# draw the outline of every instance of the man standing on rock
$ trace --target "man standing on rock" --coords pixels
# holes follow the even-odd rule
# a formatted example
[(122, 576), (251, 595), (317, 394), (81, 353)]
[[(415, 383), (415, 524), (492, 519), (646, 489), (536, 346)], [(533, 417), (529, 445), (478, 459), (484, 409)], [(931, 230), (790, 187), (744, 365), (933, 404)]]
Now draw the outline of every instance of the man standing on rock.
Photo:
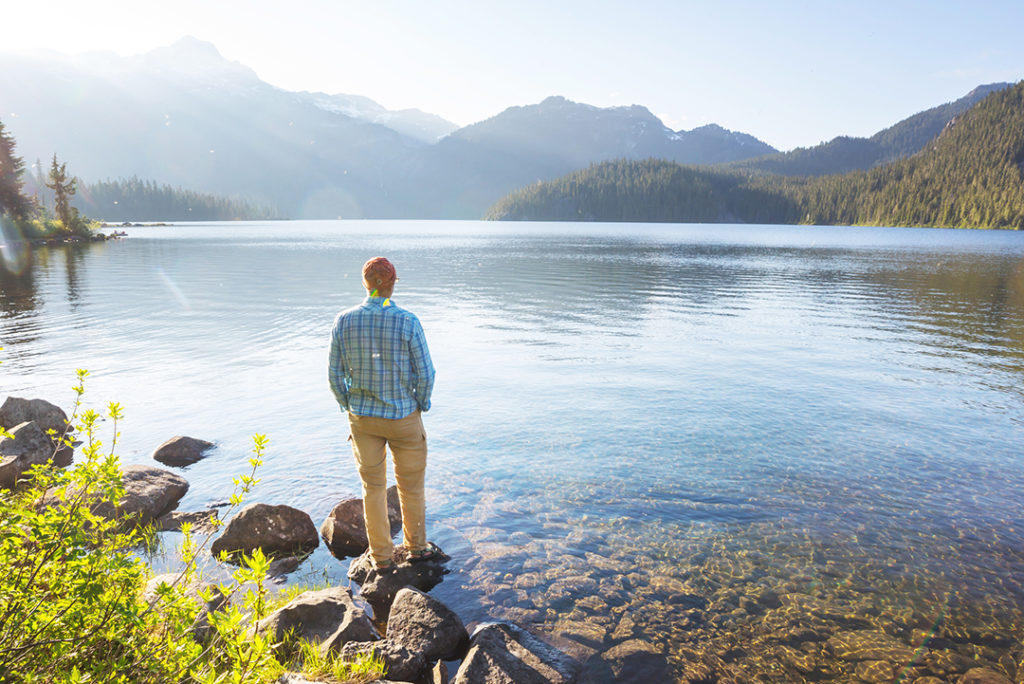
[(440, 554), (439, 550), (426, 540), (424, 481), (428, 445), (420, 413), (428, 411), (435, 374), (422, 326), (415, 315), (395, 305), (390, 299), (397, 278), (394, 266), (385, 257), (373, 257), (362, 268), (363, 285), (369, 294), (362, 303), (339, 314), (333, 325), (329, 363), (329, 382), (337, 402), (348, 415), (353, 450), (362, 482), (364, 516), (370, 552), (376, 569), (384, 573), (395, 567), (386, 498), (386, 444), (391, 449), (402, 514), (404, 545), (410, 561), (429, 560)]

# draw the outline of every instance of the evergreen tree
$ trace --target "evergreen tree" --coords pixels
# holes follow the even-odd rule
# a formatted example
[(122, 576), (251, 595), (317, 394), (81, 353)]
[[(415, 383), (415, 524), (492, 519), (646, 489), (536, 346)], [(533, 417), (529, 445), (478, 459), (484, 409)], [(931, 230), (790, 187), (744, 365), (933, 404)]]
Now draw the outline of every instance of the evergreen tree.
[(55, 192), (55, 211), (67, 232), (74, 232), (78, 222), (78, 212), (71, 207), (70, 198), (76, 193), (77, 178), (73, 177), (68, 179), (66, 163), (58, 164), (57, 156), (54, 154), (49, 175), (49, 181), (46, 186)]
[(15, 142), (13, 138), (5, 129), (4, 124), (0, 121), (0, 214), (7, 213), (17, 219), (25, 219), (31, 211), (31, 203), (24, 196), (22, 191), (23, 185), (22, 175), (24, 170), (24, 161), (15, 154)]

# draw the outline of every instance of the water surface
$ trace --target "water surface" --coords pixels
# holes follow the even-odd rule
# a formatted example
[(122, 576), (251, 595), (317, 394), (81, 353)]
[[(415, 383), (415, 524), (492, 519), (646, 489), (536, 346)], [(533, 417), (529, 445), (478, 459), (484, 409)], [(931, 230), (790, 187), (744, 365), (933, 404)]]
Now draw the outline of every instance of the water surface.
[[(963, 657), (1019, 677), (1024, 568), (1024, 235), (1009, 232), (710, 225), (515, 224), (377, 221), (204, 224), (130, 229), (126, 240), (36, 251), (25, 274), (0, 276), (0, 395), (38, 396), (69, 406), (75, 367), (90, 369), (86, 399), (94, 407), (116, 400), (125, 407), (120, 453), (125, 463), (146, 463), (154, 446), (178, 433), (218, 442), (214, 456), (185, 470), (192, 487), (179, 508), (190, 511), (227, 498), (233, 476), (245, 471), (252, 433), (267, 433), (271, 447), (252, 501), (298, 505), (319, 523), (338, 500), (359, 494), (358, 477), (346, 442), (347, 428), (325, 382), (328, 335), (335, 313), (361, 300), (360, 266), (369, 256), (387, 255), (401, 276), (393, 300), (421, 317), (438, 372), (433, 408), (425, 418), (430, 448), (427, 482), (429, 535), (454, 556), (452, 574), (433, 592), (469, 621), (509, 617), (599, 654), (637, 638), (666, 656), (672, 678), (697, 680), (703, 666), (727, 681), (850, 680), (866, 660), (842, 654), (848, 634), (914, 650), (913, 660), (894, 650), (877, 661), (908, 681), (926, 673), (951, 677), (966, 668)], [(308, 570), (341, 581), (346, 568), (320, 549)]]

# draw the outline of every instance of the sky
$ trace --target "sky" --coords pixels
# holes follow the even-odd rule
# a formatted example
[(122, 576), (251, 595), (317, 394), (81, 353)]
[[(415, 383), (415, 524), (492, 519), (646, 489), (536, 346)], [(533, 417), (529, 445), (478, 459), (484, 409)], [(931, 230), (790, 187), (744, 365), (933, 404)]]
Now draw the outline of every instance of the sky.
[(536, 103), (553, 94), (597, 106), (644, 105), (676, 131), (713, 123), (757, 137), (781, 150), (810, 146), (839, 135), (867, 136), (917, 112), (963, 96), (978, 84), (1024, 79), (1024, 3), (1018, 0), (932, 1), (660, 0), (517, 0), (511, 1), (327, 0), (0, 0), (5, 28), (0, 50), (50, 49), (68, 53), (108, 50), (123, 55), (140, 54), (190, 35), (213, 43), (225, 57), (251, 67), (263, 80), (286, 89), (364, 95), (391, 109), (416, 107), (463, 126), (492, 116), (508, 107)]

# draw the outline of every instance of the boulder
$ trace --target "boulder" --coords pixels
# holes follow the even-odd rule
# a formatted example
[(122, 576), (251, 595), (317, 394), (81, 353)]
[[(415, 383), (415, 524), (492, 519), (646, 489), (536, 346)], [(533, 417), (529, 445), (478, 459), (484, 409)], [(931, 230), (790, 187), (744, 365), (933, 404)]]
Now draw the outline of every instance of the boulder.
[(215, 556), (223, 552), (234, 555), (240, 552), (249, 553), (260, 547), (267, 556), (285, 556), (304, 555), (314, 550), (319, 544), (316, 527), (309, 515), (298, 509), (285, 505), (273, 505), (256, 503), (245, 506), (226, 526), (223, 533), (212, 543), (211, 550)]
[[(349, 642), (340, 647), (339, 653), (344, 662), (354, 662), (359, 656), (372, 656), (383, 661), (386, 674), (390, 679), (405, 682), (420, 681), (427, 672), (428, 663), (423, 654), (395, 643), (389, 639), (379, 641), (359, 642)], [(324, 653), (334, 649), (333, 644), (325, 643), (320, 650)]]
[(166, 465), (181, 467), (193, 464), (201, 460), (204, 456), (204, 452), (213, 447), (213, 443), (195, 438), (184, 436), (175, 436), (160, 445), (152, 454), (153, 459)]
[(491, 623), (480, 627), (472, 637), (470, 649), (457, 672), (452, 684), (568, 684), (577, 680), (580, 670), (580, 664), (566, 654), (542, 641), (517, 625), (505, 623)]
[(334, 587), (322, 590), (304, 592), (287, 604), (259, 622), (257, 632), (261, 634), (270, 634), (275, 641), (281, 641), (289, 630), (293, 630), (293, 639), (305, 639), (319, 643), (330, 640), (333, 648), (340, 649), (343, 644), (352, 641), (361, 642), (378, 640), (379, 636), (366, 612), (355, 604), (351, 593), (347, 588)]
[(63, 434), (68, 424), (68, 417), (60, 407), (41, 399), (26, 399), (8, 396), (0, 408), (0, 426), (8, 430), (24, 422), (34, 422), (45, 433), (49, 430), (53, 429), (58, 437)]
[(216, 527), (215, 522), (218, 518), (217, 510), (211, 510), (184, 512), (172, 511), (161, 517), (157, 522), (156, 526), (158, 531), (180, 531), (183, 524), (190, 523), (193, 533), (204, 534), (214, 531)]
[(111, 519), (117, 519), (134, 525), (145, 525), (155, 521), (173, 509), (189, 487), (188, 482), (180, 475), (155, 467), (136, 465), (124, 467), (122, 473), (125, 492), (117, 507), (105, 501), (92, 506), (92, 510), (95, 514)]
[(351, 562), (348, 574), (349, 578), (361, 585), (360, 595), (372, 604), (382, 616), (386, 614), (397, 593), (404, 587), (410, 586), (425, 592), (440, 583), (447, 572), (445, 564), (450, 558), (442, 552), (436, 559), (414, 563), (409, 562), (406, 551), (401, 547), (396, 550), (394, 558), (396, 565), (395, 569), (387, 573), (378, 573), (373, 567), (372, 559), (368, 551)]
[(614, 682), (642, 684), (641, 683), (672, 680), (670, 669), (666, 656), (656, 647), (648, 642), (637, 639), (633, 639), (618, 644), (600, 655), (600, 660), (614, 676)]
[(387, 639), (412, 651), (422, 653), (427, 662), (462, 659), (468, 647), (469, 636), (461, 619), (440, 601), (414, 588), (404, 587), (398, 591), (392, 604), (386, 630)]
[[(224, 607), (229, 599), (216, 590), (216, 584), (209, 583), (204, 584), (197, 581), (186, 585), (181, 585), (178, 573), (168, 573), (155, 576), (148, 581), (143, 591), (143, 600), (158, 612), (163, 612), (167, 606), (160, 600), (158, 590), (161, 584), (166, 584), (180, 589), (181, 593), (195, 602), (198, 607), (191, 627), (194, 639), (200, 643), (206, 643), (213, 632), (209, 620), (209, 614)], [(198, 592), (205, 589), (214, 589), (213, 598), (208, 602), (203, 601)]]
[[(366, 532), (363, 511), (363, 500), (359, 498), (345, 500), (336, 505), (321, 526), (320, 533), (330, 552), (337, 558), (341, 559), (362, 554), (368, 547), (368, 540)], [(395, 534), (401, 529), (402, 523), (399, 498), (396, 485), (387, 489), (388, 514), (391, 534)]]
[(0, 438), (0, 488), (12, 489), (31, 467), (52, 461), (54, 454), (54, 445), (48, 435), (33, 421), (18, 424), (9, 430), (15, 439), (4, 437)]
[(957, 684), (1012, 684), (1011, 680), (1003, 674), (991, 669), (985, 668), (972, 668), (960, 677)]
[(279, 583), (284, 581), (284, 577), (298, 569), (302, 563), (310, 556), (304, 555), (302, 556), (291, 556), (274, 559), (270, 564), (266, 574), (267, 578), (273, 579)]

